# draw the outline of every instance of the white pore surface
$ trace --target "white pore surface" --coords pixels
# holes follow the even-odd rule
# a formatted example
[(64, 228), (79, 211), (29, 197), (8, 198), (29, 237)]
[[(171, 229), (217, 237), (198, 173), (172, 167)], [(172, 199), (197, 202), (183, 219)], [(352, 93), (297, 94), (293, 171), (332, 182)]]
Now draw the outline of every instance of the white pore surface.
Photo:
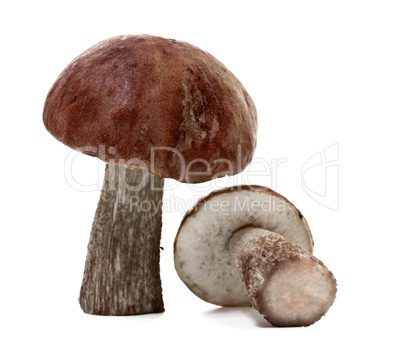
[(241, 190), (228, 192), (213, 196), (200, 207), (198, 211), (186, 218), (182, 225), (176, 240), (175, 253), (175, 266), (179, 276), (192, 292), (205, 301), (218, 305), (229, 306), (248, 305), (250, 302), (244, 285), (229, 251), (229, 241), (234, 232), (240, 228), (248, 225), (269, 230), (281, 235), (312, 253), (313, 246), (310, 232), (305, 221), (294, 206), (278, 196), (262, 191)]

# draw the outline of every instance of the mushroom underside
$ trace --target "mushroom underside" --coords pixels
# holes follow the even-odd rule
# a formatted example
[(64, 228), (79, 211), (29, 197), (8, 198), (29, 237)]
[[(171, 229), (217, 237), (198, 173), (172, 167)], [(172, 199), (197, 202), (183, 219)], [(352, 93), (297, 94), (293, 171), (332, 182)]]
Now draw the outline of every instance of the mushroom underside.
[(235, 231), (246, 226), (251, 226), (268, 230), (281, 235), (292, 242), (310, 252), (314, 249), (311, 234), (306, 222), (298, 210), (288, 201), (269, 189), (259, 190), (242, 189), (238, 191), (223, 192), (205, 200), (191, 213), (183, 221), (175, 241), (175, 265), (178, 275), (192, 292), (205, 301), (222, 306), (241, 306), (250, 305), (250, 300), (243, 282), (233, 259), (229, 251), (229, 242)]

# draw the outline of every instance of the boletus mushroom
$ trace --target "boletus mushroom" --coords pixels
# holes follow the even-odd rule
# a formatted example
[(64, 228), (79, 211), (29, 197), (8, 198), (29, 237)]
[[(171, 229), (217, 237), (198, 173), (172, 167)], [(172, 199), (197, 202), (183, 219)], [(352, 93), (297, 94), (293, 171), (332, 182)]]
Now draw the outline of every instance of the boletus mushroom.
[(103, 187), (92, 227), (79, 302), (85, 313), (104, 315), (130, 315), (164, 311), (159, 270), (162, 201), (164, 177), (188, 183), (201, 183), (221, 176), (239, 173), (249, 164), (255, 149), (257, 124), (255, 106), (242, 84), (223, 64), (208, 53), (188, 43), (147, 35), (125, 35), (102, 41), (75, 58), (62, 72), (48, 93), (43, 112), (44, 125), (53, 136), (66, 145), (85, 154), (97, 157), (107, 163)]
[(176, 237), (174, 255), (175, 267), (180, 278), (195, 295), (208, 302), (223, 306), (244, 306), (252, 304), (273, 326), (308, 326), (321, 318), (334, 302), (337, 288), (335, 278), (322, 262), (312, 255), (313, 247), (313, 239), (306, 220), (291, 202), (271, 189), (260, 186), (237, 186), (213, 192), (199, 201), (194, 208), (185, 215)]

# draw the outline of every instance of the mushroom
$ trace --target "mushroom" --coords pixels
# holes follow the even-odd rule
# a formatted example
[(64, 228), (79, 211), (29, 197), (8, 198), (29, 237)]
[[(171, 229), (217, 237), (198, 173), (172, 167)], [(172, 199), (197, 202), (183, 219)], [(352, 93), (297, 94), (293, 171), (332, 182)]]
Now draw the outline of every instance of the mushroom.
[(273, 326), (307, 326), (319, 320), (327, 311), (334, 301), (337, 289), (335, 278), (322, 262), (313, 256), (313, 239), (306, 220), (293, 204), (279, 194), (268, 188), (260, 186), (238, 186), (216, 191), (201, 199), (185, 216), (181, 224), (175, 240), (174, 260), (176, 269), (180, 278), (193, 293), (205, 301), (222, 306), (244, 306), (252, 304)]
[(73, 60), (60, 75), (48, 93), (43, 112), (44, 125), (53, 136), (64, 144), (85, 154), (97, 157), (107, 163), (103, 187), (92, 227), (79, 302), (85, 313), (104, 315), (130, 315), (164, 311), (159, 270), (162, 201), (165, 177), (188, 183), (201, 183), (218, 177), (240, 173), (249, 163), (255, 150), (257, 125), (255, 107), (248, 93), (236, 77), (220, 62), (208, 53), (188, 43), (147, 35), (127, 35), (112, 38), (98, 43)]

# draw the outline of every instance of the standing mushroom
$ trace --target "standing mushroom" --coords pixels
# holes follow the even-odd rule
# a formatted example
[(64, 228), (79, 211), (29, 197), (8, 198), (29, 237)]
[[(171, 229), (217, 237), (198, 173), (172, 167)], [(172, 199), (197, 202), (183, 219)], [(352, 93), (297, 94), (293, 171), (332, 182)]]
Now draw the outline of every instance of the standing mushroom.
[(257, 124), (254, 104), (243, 86), (227, 68), (210, 54), (188, 43), (146, 35), (130, 35), (111, 38), (99, 43), (75, 58), (62, 72), (49, 92), (45, 104), (43, 118), (46, 129), (62, 143), (85, 154), (97, 157), (107, 163), (104, 183), (92, 228), (80, 297), (81, 308), (87, 313), (105, 315), (127, 315), (164, 311), (159, 272), (161, 221), (161, 211), (164, 177), (188, 183), (197, 183), (241, 172), (251, 160), (255, 148)]
[(312, 255), (313, 247), (313, 239), (306, 221), (300, 212), (284, 197), (267, 188), (259, 186), (239, 186), (213, 192), (199, 201), (195, 207), (187, 213), (182, 222), (175, 240), (175, 265), (178, 275), (191, 291), (205, 301), (222, 306), (243, 306), (251, 304), (272, 324), (278, 326), (307, 326), (319, 320), (327, 311), (334, 301), (336, 292), (336, 280), (323, 263)]

